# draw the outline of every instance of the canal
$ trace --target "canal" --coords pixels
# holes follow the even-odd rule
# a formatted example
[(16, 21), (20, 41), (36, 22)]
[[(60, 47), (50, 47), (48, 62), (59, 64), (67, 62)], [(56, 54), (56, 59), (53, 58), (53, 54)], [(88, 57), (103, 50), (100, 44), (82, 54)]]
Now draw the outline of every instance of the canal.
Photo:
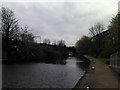
[(65, 65), (55, 64), (38, 63), (34, 63), (18, 64), (3, 64), (2, 67), (2, 87), (5, 88), (73, 88), (79, 80), (84, 73), (85, 73), (84, 69), (80, 67), (81, 63), (83, 63), (82, 61), (78, 60), (74, 57), (70, 57), (66, 60), (66, 64)]

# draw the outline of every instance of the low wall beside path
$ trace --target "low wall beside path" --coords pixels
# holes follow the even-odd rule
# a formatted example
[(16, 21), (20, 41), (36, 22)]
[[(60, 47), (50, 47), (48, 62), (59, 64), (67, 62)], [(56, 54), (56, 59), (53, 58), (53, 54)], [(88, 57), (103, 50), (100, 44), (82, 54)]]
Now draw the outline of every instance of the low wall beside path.
[(114, 69), (116, 72), (120, 73), (120, 52), (117, 52), (115, 53), (110, 56), (110, 67)]

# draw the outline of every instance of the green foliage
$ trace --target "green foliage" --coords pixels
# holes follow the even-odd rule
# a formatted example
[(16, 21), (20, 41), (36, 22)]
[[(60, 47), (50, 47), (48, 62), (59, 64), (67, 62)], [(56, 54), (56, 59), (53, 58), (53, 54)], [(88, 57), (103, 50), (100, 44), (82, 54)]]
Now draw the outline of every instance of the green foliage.
[(88, 39), (84, 37), (77, 41), (76, 45), (77, 53), (84, 54), (88, 54), (99, 57), (109, 58), (111, 54), (116, 53), (114, 52), (120, 51), (120, 14), (117, 14), (117, 15), (113, 17), (110, 24), (108, 28), (108, 30), (104, 31), (102, 30), (104, 29), (103, 25), (99, 23), (97, 24), (96, 24), (89, 29), (89, 31), (92, 37), (91, 40), (91, 42), (88, 41), (90, 40), (86, 40)]
[(107, 34), (109, 34), (107, 38), (106, 38), (102, 44), (102, 50), (100, 54), (100, 56), (105, 57), (110, 57), (110, 55), (118, 51), (120, 51), (120, 16), (118, 13), (117, 15), (113, 17), (111, 21), (109, 26), (108, 27), (109, 33)]
[(77, 53), (81, 54), (85, 54), (88, 53), (89, 47), (90, 49), (91, 43), (90, 38), (86, 36), (84, 36), (79, 40), (77, 41), (75, 46), (77, 51)]
[(104, 58), (98, 57), (97, 59), (103, 63), (106, 64), (106, 62), (108, 59), (109, 58)]
[(109, 26), (109, 28), (111, 36), (111, 43), (114, 47), (114, 51), (120, 51), (120, 14), (117, 14), (117, 15), (113, 17)]

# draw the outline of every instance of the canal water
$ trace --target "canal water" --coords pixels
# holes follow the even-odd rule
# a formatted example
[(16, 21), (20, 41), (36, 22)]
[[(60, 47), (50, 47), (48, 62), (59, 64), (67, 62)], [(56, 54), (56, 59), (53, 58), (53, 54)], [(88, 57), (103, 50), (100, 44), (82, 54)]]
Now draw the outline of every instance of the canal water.
[(80, 63), (82, 63), (82, 61), (78, 60), (74, 57), (70, 57), (66, 60), (66, 64), (65, 65), (55, 64), (37, 63), (18, 64), (3, 64), (2, 67), (2, 87), (5, 88), (73, 88), (79, 80), (84, 73), (86, 71), (80, 67)]

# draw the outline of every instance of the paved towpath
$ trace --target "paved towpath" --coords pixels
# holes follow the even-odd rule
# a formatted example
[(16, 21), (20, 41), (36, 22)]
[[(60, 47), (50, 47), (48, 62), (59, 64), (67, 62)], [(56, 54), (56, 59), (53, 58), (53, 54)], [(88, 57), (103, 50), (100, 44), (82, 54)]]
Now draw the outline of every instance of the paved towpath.
[[(110, 69), (108, 65), (106, 65), (100, 61), (96, 59), (91, 57), (90, 60), (91, 60), (95, 60), (96, 62), (97, 63), (93, 63), (93, 61), (91, 61), (90, 67), (89, 68), (84, 77), (79, 81), (75, 87), (76, 88), (86, 88), (87, 86), (91, 88), (117, 88), (119, 87), (120, 89), (120, 78), (118, 78), (119, 76)], [(95, 68), (95, 70), (92, 70), (91, 67), (94, 66)]]

